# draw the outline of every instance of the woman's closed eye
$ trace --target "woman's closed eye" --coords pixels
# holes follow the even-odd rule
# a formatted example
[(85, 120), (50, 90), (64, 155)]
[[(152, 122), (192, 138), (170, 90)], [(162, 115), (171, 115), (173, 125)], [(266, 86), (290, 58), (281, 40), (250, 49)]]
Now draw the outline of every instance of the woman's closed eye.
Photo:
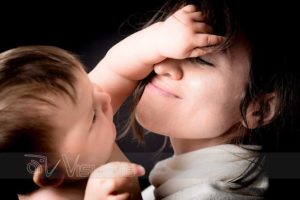
[(207, 66), (212, 67), (214, 66), (214, 64), (206, 60), (201, 57), (193, 57), (195, 58), (190, 58), (191, 61), (194, 62), (198, 64)]

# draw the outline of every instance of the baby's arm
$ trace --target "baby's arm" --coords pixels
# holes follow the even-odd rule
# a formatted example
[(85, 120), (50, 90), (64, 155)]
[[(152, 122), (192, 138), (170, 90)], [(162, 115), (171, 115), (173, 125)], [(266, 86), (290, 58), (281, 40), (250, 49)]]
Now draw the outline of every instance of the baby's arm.
[(153, 70), (153, 65), (162, 61), (167, 58), (182, 59), (189, 57), (196, 57), (207, 53), (201, 47), (211, 46), (219, 43), (224, 39), (220, 36), (212, 35), (212, 28), (204, 22), (204, 17), (201, 12), (197, 11), (195, 6), (189, 5), (178, 10), (164, 22), (158, 22), (126, 38), (111, 48), (106, 55), (90, 73), (89, 76), (94, 83), (100, 85), (102, 89), (111, 95), (113, 108), (115, 112), (137, 85), (138, 81), (146, 77)]

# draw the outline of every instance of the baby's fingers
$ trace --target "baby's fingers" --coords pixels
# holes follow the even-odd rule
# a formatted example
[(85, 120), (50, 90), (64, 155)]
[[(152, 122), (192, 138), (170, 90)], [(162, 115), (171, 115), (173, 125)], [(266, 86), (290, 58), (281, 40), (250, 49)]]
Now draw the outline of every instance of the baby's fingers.
[(86, 189), (85, 200), (102, 199), (107, 199), (118, 200), (129, 199), (135, 195), (135, 177), (144, 175), (145, 171), (143, 167), (139, 165), (131, 163), (123, 162), (113, 162), (104, 165), (98, 168), (90, 175)]
[(189, 4), (191, 5), (187, 5), (181, 8), (179, 11), (181, 10), (188, 13), (196, 12), (197, 11), (197, 7), (195, 5)]
[(112, 200), (123, 200), (130, 199), (130, 194), (128, 190), (125, 188), (131, 188), (133, 183), (126, 178), (122, 177), (123, 178), (90, 178), (87, 185), (85, 196), (85, 200), (99, 199), (100, 200), (104, 199), (107, 200), (111, 199)]
[(218, 45), (224, 42), (225, 37), (215, 35), (207, 34), (198, 34), (194, 43), (196, 43), (193, 45), (197, 47), (193, 49), (190, 54), (189, 57), (196, 57), (201, 56), (210, 52), (211, 52), (212, 48), (210, 48), (210, 47)]
[(217, 45), (222, 43), (223, 42), (224, 42), (225, 37), (221, 36), (219, 36), (211, 34), (205, 34), (201, 33), (203, 34), (197, 34), (194, 39), (194, 45), (201, 48), (202, 47), (208, 47)]
[(201, 33), (212, 34), (213, 32), (213, 28), (209, 25), (205, 23), (199, 22), (195, 23), (193, 25), (193, 30), (197, 33)]
[(106, 164), (98, 168), (92, 173), (90, 178), (121, 178), (141, 176), (144, 175), (145, 171), (143, 167), (139, 165), (133, 163), (121, 162), (112, 162), (107, 164)]

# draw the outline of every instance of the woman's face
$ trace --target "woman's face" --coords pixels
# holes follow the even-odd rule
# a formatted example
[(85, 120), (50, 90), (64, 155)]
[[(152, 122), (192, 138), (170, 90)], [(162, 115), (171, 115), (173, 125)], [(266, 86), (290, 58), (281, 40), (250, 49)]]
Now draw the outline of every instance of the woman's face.
[(205, 55), (199, 59), (189, 59), (181, 60), (167, 59), (159, 63), (154, 66), (155, 75), (151, 81), (146, 85), (144, 92), (137, 106), (136, 118), (143, 127), (153, 132), (176, 138), (195, 139), (210, 139), (215, 138), (229, 132), (236, 125), (242, 121), (242, 118), (239, 109), (240, 103), (244, 95), (244, 90), (248, 81), (250, 67), (249, 58), (250, 54), (245, 41), (239, 39), (235, 44), (225, 51)]

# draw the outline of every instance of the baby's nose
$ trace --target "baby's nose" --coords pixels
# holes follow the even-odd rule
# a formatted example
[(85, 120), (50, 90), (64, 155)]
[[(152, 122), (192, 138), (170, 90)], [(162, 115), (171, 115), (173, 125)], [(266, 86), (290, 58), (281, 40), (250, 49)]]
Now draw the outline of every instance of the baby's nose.
[(105, 92), (101, 92), (101, 94), (99, 96), (99, 101), (101, 105), (101, 108), (104, 113), (106, 113), (111, 105), (111, 98), (109, 94)]

